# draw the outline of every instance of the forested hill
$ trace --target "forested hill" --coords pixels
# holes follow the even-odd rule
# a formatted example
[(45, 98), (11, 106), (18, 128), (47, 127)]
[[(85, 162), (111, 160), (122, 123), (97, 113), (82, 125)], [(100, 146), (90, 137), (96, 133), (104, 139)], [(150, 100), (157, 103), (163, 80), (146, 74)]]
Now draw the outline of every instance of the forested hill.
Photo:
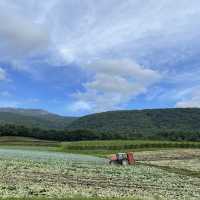
[(0, 108), (0, 124), (9, 124), (22, 125), (28, 127), (36, 127), (46, 129), (66, 129), (69, 124), (77, 118), (73, 117), (65, 117), (50, 113), (44, 110), (36, 109), (24, 109), (6, 108)]
[(155, 136), (155, 139), (161, 135), (167, 138), (169, 134), (179, 137), (182, 135), (191, 135), (191, 137), (197, 137), (193, 135), (200, 132), (200, 109), (196, 108), (173, 108), (171, 109), (157, 109), (125, 111), (113, 111), (95, 114), (94, 114), (79, 118), (79, 119), (71, 123), (68, 128), (71, 130), (85, 129), (99, 132), (103, 132), (111, 134), (127, 135), (127, 138), (134, 136), (138, 136), (142, 135), (147, 136)]
[(121, 111), (116, 111), (100, 113), (77, 118), (71, 117), (64, 117), (47, 112), (43, 110), (6, 109), (0, 109), (0, 136), (15, 136), (32, 137), (41, 139), (52, 140), (67, 141), (90, 140), (121, 139), (138, 139), (171, 140), (200, 141), (200, 109), (180, 109), (159, 109), (143, 110)]

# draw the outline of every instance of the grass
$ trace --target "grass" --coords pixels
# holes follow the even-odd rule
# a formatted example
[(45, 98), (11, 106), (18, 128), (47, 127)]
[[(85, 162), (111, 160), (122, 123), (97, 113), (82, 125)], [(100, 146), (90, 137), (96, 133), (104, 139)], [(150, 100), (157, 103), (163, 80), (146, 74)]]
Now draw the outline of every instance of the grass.
[[(87, 199), (88, 196), (97, 197), (119, 197), (123, 198), (140, 197), (145, 200), (149, 199), (158, 200), (160, 195), (164, 197), (163, 199), (172, 199), (176, 200), (187, 199), (199, 199), (199, 190), (198, 186), (199, 182), (198, 178), (190, 176), (186, 177), (175, 173), (170, 173), (166, 170), (158, 169), (160, 168), (141, 165), (137, 165), (133, 167), (114, 167), (107, 165), (83, 163), (69, 162), (69, 159), (65, 160), (60, 159), (60, 161), (54, 159), (53, 157), (53, 153), (49, 153), (51, 159), (47, 161), (43, 159), (39, 158), (38, 154), (30, 156), (38, 159), (29, 160), (29, 158), (25, 160), (21, 158), (21, 151), (16, 156), (16, 152), (13, 152), (16, 159), (14, 161), (8, 154), (6, 159), (0, 160), (0, 170), (3, 175), (0, 181), (0, 194), (5, 198), (14, 196), (19, 198), (28, 197), (43, 197), (60, 198), (64, 198), (68, 196), (74, 196), (74, 199)], [(82, 195), (86, 198), (78, 198), (77, 195)], [(56, 154), (54, 157), (58, 158)]]
[(59, 142), (46, 140), (41, 140), (33, 138), (26, 137), (22, 137), (6, 136), (2, 136), (4, 137), (0, 137), (0, 145), (14, 145), (18, 146), (16, 145), (31, 146), (36, 146), (34, 145), (41, 146), (58, 146), (59, 144)]
[(182, 141), (184, 142), (168, 141), (158, 141), (138, 140), (107, 140), (103, 141), (91, 141), (71, 142), (65, 142), (61, 143), (61, 149), (59, 150), (66, 152), (78, 153), (89, 154), (100, 156), (104, 156), (110, 154), (111, 154), (122, 151), (122, 152), (126, 151), (136, 151), (153, 150), (169, 148), (200, 148), (200, 142), (188, 142)]
[[(107, 188), (112, 187), (108, 193), (115, 191), (125, 190), (127, 186), (130, 190), (134, 189), (133, 194), (138, 197), (137, 191), (148, 192), (146, 197), (157, 194), (170, 195), (171, 199), (180, 199), (181, 195), (188, 197), (199, 194), (196, 188), (200, 177), (199, 171), (194, 171), (186, 169), (181, 169), (182, 166), (164, 166), (154, 165), (149, 162), (145, 163), (139, 162), (148, 158), (154, 160), (155, 158), (161, 161), (167, 156), (171, 156), (167, 159), (190, 159), (199, 156), (199, 149), (191, 149), (198, 147), (199, 142), (181, 142), (159, 141), (136, 141), (132, 140), (124, 141), (119, 140), (105, 141), (62, 142), (64, 143), (50, 142), (48, 147), (48, 141), (36, 140), (31, 138), (5, 137), (0, 139), (0, 145), (3, 144), (2, 149), (16, 149), (62, 151), (73, 153), (89, 154), (103, 156), (121, 151), (144, 151), (134, 153), (138, 160), (138, 164), (133, 167), (122, 168), (116, 167), (112, 168), (106, 165), (94, 165), (87, 163), (80, 164), (79, 158), (77, 164), (74, 160), (70, 165), (70, 161), (66, 161), (58, 154), (63, 154), (65, 160), (70, 154), (46, 152), (40, 152), (36, 151), (32, 152), (33, 161), (31, 161), (30, 152), (13, 151), (16, 160), (9, 156), (11, 152), (7, 153), (3, 153), (0, 162), (1, 171), (3, 175), (0, 184), (0, 189), (5, 192), (1, 185), (7, 183), (6, 187), (11, 196), (12, 191), (9, 190), (9, 186), (16, 185), (16, 190), (21, 198), (9, 198), (5, 194), (5, 200), (51, 200), (55, 199), (66, 200), (140, 200), (148, 199), (141, 195), (138, 196), (142, 198), (127, 198), (101, 198), (95, 196), (99, 190), (97, 187)], [(94, 187), (93, 199), (76, 195), (72, 198), (68, 198), (65, 194), (59, 197), (61, 191), (65, 192), (67, 184), (77, 187), (77, 191), (89, 187)], [(34, 195), (30, 195), (30, 197), (22, 198), (26, 195), (20, 193), (22, 187), (23, 190), (32, 191)], [(20, 160), (18, 161), (15, 154), (18, 153)], [(180, 148), (174, 153), (175, 146)], [(47, 191), (41, 194), (41, 188)], [(152, 199), (159, 199), (159, 195)], [(162, 150), (168, 147), (169, 151)], [(192, 194), (187, 193), (188, 188)], [(194, 199), (200, 199), (196, 195)], [(149, 150), (159, 150), (152, 152)], [(40, 161), (36, 162), (36, 157)], [(5, 160), (4, 155), (8, 157)], [(177, 197), (173, 196), (177, 193)], [(49, 193), (52, 195), (50, 199)], [(134, 149), (129, 148), (134, 146)], [(190, 147), (190, 150), (185, 147)], [(20, 187), (17, 186), (20, 182)], [(38, 142), (40, 145), (36, 146)], [(182, 149), (184, 146), (186, 149)]]
[(194, 177), (200, 178), (200, 172), (190, 170), (186, 169), (179, 168), (167, 166), (160, 166), (152, 164), (146, 164), (142, 163), (142, 165), (144, 165), (157, 168), (164, 170), (168, 172), (177, 174), (182, 175)]
[(41, 140), (33, 138), (23, 137), (5, 136), (1, 137), (0, 138), (0, 146), (2, 146), (5, 150), (6, 148), (11, 149), (21, 149), (38, 150), (55, 151), (59, 151), (60, 147), (60, 143), (55, 141)]
[(54, 141), (42, 140), (32, 138), (22, 137), (0, 137), (0, 146), (3, 146), (4, 148), (29, 149), (33, 150), (35, 149), (40, 150), (57, 151), (69, 153), (73, 153), (93, 155), (103, 157), (117, 152), (140, 151), (153, 150), (175, 148), (200, 148), (200, 142), (193, 142), (179, 141), (181, 142), (173, 141), (160, 141), (138, 140), (115, 140), (93, 141), (68, 142), (58, 142)]

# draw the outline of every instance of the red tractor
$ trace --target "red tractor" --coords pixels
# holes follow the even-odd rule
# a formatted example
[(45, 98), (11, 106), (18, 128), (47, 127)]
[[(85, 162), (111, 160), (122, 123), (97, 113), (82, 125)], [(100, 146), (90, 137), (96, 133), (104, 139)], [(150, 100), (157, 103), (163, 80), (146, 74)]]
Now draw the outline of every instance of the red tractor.
[(108, 162), (112, 165), (124, 165), (122, 166), (130, 165), (134, 165), (135, 163), (135, 161), (134, 156), (132, 152), (127, 152), (129, 153), (118, 153), (114, 155), (110, 158), (110, 162)]

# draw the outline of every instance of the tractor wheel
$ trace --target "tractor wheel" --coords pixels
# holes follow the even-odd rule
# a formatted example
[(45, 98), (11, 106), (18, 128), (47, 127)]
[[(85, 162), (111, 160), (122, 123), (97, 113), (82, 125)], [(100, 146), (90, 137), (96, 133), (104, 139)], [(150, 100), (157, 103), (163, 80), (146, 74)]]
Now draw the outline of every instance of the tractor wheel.
[(113, 166), (118, 164), (118, 162), (114, 160), (112, 160), (108, 163)]
[(128, 165), (128, 161), (126, 160), (122, 160), (122, 166), (127, 166)]

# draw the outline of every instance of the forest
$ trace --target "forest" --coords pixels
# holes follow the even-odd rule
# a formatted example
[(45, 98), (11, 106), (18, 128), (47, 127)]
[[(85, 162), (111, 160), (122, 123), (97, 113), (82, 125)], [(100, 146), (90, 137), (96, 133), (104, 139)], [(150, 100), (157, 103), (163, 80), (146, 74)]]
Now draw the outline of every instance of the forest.
[(87, 130), (62, 130), (48, 129), (44, 129), (33, 127), (28, 127), (20, 125), (6, 124), (2, 125), (0, 125), (0, 136), (11, 136), (30, 137), (38, 139), (50, 140), (59, 141), (71, 141), (94, 140), (107, 140), (120, 139), (127, 140), (131, 139), (142, 140), (140, 139), (149, 140), (160, 140), (183, 141), (200, 141), (200, 131), (186, 130), (188, 131), (181, 131), (170, 129), (172, 130), (165, 130), (159, 131), (155, 130), (151, 130), (151, 134), (145, 134), (140, 133), (140, 134), (131, 133), (124, 134), (122, 133), (106, 132)]

